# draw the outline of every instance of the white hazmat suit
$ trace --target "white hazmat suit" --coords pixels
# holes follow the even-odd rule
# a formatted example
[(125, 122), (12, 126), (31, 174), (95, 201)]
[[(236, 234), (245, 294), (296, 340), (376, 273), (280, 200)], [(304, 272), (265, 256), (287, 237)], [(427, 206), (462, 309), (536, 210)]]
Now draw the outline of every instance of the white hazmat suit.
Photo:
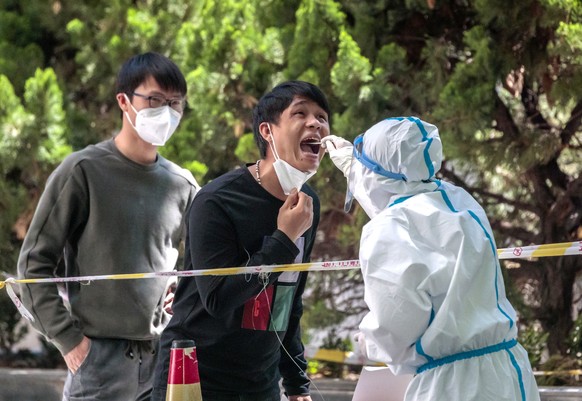
[(437, 400), (456, 401), (479, 400), (540, 400), (539, 394), (526, 351), (517, 341), (516, 313), (507, 299), (493, 234), (485, 212), (472, 196), (461, 188), (434, 178), (442, 162), (442, 149), (437, 127), (413, 117), (387, 119), (376, 124), (351, 144), (341, 138), (330, 136), (324, 144), (334, 162), (348, 178), (347, 205), (352, 194), (372, 220), (363, 227), (360, 246), (360, 260), (365, 286), (365, 300), (370, 310), (360, 325), (369, 359), (386, 363), (395, 374), (415, 374), (406, 392), (405, 400)]

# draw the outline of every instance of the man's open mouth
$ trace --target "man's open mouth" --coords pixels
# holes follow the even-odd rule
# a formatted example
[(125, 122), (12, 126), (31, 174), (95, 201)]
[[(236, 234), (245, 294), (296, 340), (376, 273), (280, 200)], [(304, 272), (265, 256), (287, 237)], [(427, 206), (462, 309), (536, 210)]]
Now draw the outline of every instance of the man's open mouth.
[(300, 147), (302, 151), (308, 153), (319, 154), (321, 142), (319, 138), (307, 138), (303, 140), (302, 140), (300, 144)]

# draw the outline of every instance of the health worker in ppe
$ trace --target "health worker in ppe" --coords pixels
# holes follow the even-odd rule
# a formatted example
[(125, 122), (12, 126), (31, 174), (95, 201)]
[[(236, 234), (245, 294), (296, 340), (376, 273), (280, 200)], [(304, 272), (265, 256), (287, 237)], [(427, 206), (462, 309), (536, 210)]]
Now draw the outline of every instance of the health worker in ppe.
[(484, 210), (470, 194), (461, 188), (435, 178), (442, 161), (442, 148), (437, 127), (413, 117), (383, 119), (354, 140), (354, 144), (336, 136), (325, 137), (323, 142), (332, 160), (348, 179), (346, 210), (354, 197), (371, 219), (363, 228), (359, 255), (365, 286), (365, 300), (370, 310), (360, 325), (359, 341), (369, 359), (386, 363), (395, 374), (414, 374), (404, 400), (442, 400), (451, 401), (482, 400), (513, 400), (528, 401), (540, 399), (526, 350), (517, 342), (516, 313), (507, 299), (492, 230)]

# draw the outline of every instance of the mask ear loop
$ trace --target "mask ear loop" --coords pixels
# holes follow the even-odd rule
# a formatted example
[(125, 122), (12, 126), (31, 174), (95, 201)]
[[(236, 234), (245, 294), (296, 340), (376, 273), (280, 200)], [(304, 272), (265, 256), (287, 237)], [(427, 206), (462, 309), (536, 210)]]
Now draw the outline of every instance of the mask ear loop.
[(274, 136), (271, 130), (270, 125), (271, 124), (267, 123), (267, 126), (272, 139), (272, 141), (268, 141), (269, 144), (273, 152), (276, 159), (276, 160), (280, 160), (280, 158), (276, 149), (275, 140), (274, 141)]
[[(136, 115), (136, 120), (138, 112), (133, 106), (130, 99), (129, 98), (126, 93), (123, 93), (123, 95), (131, 108), (132, 108)], [(133, 122), (131, 120), (129, 115), (127, 111), (124, 111), (124, 115), (125, 115), (129, 123), (132, 127), (133, 129), (137, 131), (137, 129)]]
[[(137, 114), (138, 112), (133, 106), (130, 99), (129, 98), (126, 93), (123, 93), (123, 95), (131, 108), (132, 108), (135, 113)], [(127, 113), (127, 112), (128, 111), (124, 112)]]

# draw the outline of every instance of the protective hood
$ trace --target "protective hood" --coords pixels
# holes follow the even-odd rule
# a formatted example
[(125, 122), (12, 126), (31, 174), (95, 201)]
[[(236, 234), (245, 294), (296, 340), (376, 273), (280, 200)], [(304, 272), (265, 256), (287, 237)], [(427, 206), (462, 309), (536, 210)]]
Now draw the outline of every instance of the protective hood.
[(422, 192), (434, 191), (441, 183), (435, 179), (435, 174), (439, 171), (442, 161), (442, 147), (437, 127), (414, 117), (397, 117), (384, 120), (374, 125), (354, 141), (353, 159), (348, 178), (348, 189), (346, 195), (346, 205), (348, 209), (354, 196), (371, 219), (390, 204), (390, 198), (395, 195), (411, 195)]

